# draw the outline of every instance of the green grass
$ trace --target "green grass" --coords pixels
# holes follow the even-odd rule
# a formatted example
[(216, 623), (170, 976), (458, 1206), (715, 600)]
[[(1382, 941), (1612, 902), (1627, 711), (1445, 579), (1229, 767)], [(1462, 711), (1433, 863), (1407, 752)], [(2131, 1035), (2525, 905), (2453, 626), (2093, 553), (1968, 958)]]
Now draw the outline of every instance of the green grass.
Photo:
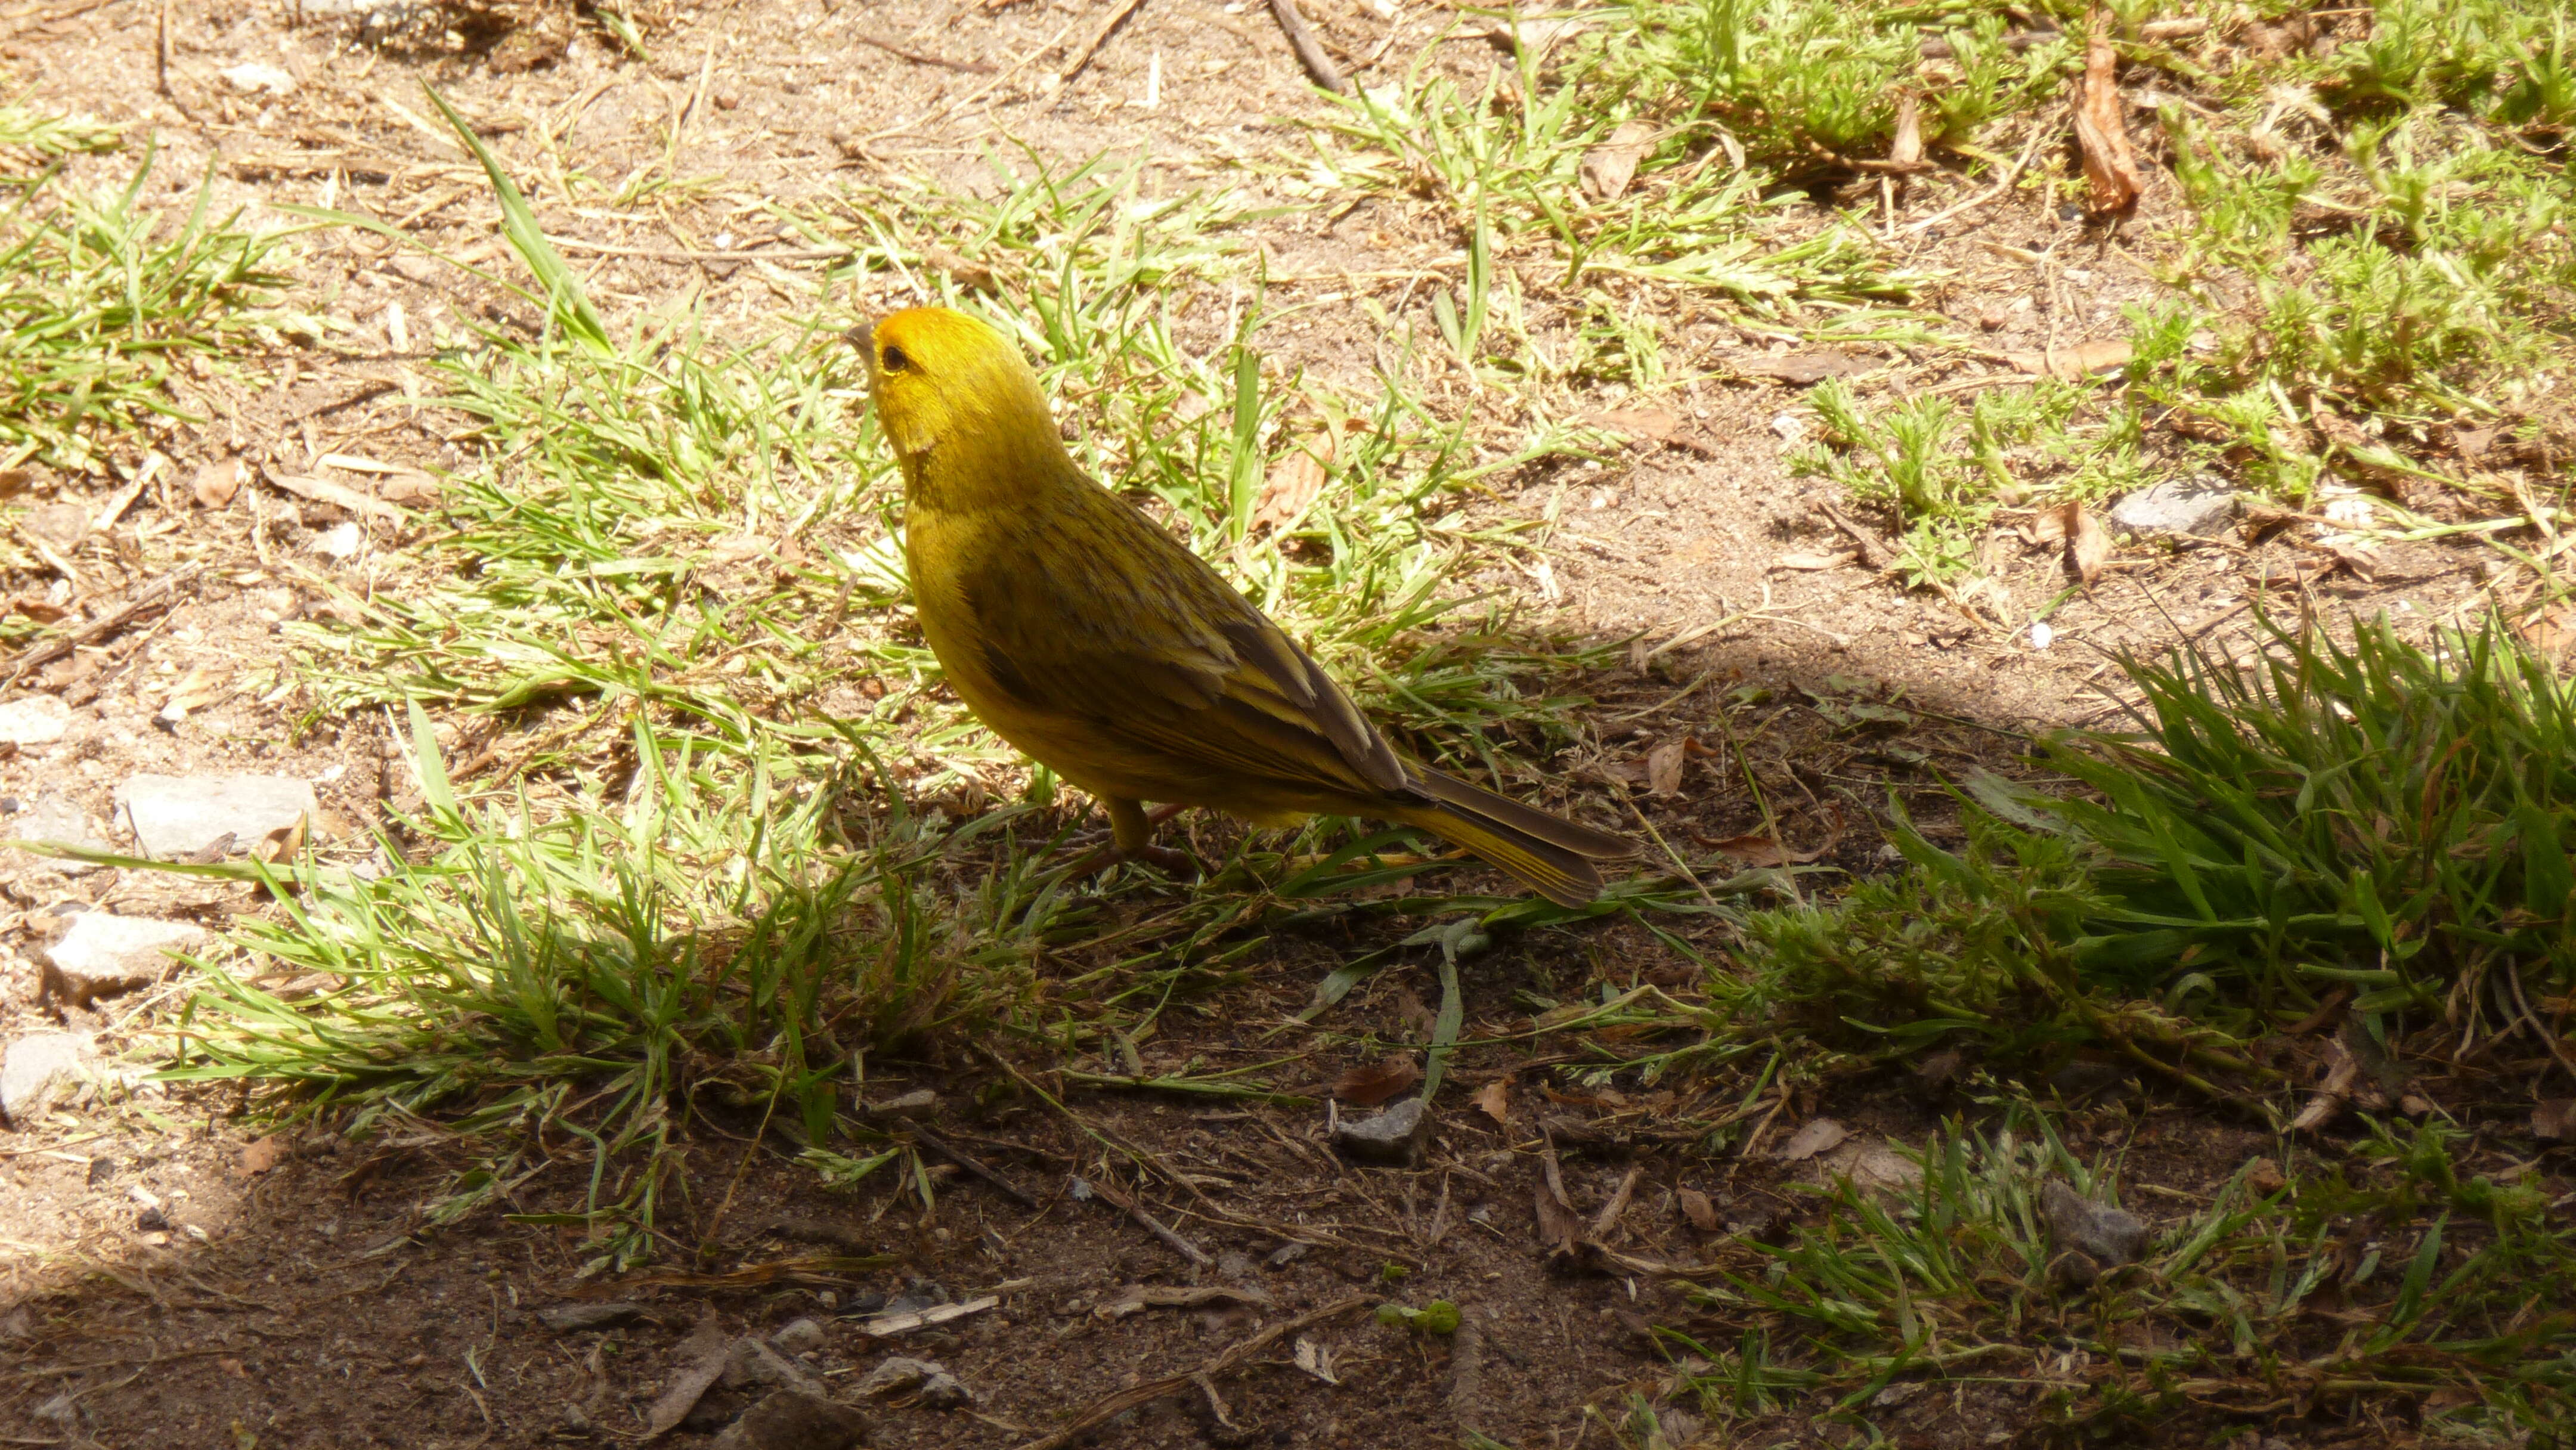
[[(103, 471), (127, 436), (158, 421), (186, 416), (168, 384), (175, 367), (245, 349), (282, 326), (311, 331), (311, 323), (273, 310), (285, 279), (277, 269), (280, 235), (250, 235), (212, 212), (212, 192), (202, 186), (184, 211), (163, 211), (142, 201), (156, 162), (148, 147), (124, 187), (91, 191), (67, 188), (56, 163), (35, 174), (0, 181), (0, 469), (33, 461), (71, 473)], [(0, 148), (21, 147), (41, 158), (111, 147), (114, 134), (96, 124), (0, 109)]]
[(2119, 1165), (2071, 1153), (2047, 1117), (2011, 1111), (1990, 1131), (1947, 1124), (1912, 1154), (1921, 1178), (1912, 1188), (1802, 1187), (1805, 1208), (1781, 1241), (1730, 1247), (1728, 1268), (1695, 1294), (1705, 1318), (1727, 1337), (1667, 1329), (1668, 1350), (1697, 1357), (1690, 1381), (1702, 1409), (1722, 1421), (1782, 1422), (1792, 1417), (1890, 1435), (1959, 1403), (1970, 1425), (2001, 1424), (2049, 1440), (2222, 1438), (2264, 1423), (2294, 1398), (2308, 1415), (2404, 1407), (2423, 1416), (2425, 1433), (2465, 1446), (2541, 1443), (2570, 1432), (2569, 1391), (2576, 1388), (2576, 1326), (2545, 1287), (2576, 1272), (2571, 1243), (2530, 1184), (2463, 1174), (2467, 1135), (2443, 1125), (2374, 1126), (2343, 1160), (2295, 1165), (2286, 1186), (2263, 1188), (2238, 1166), (2208, 1195), (2130, 1201), (2154, 1228), (2142, 1258), (2081, 1289), (2053, 1269), (2059, 1253), (2039, 1204), (2041, 1185), (2053, 1178), (2098, 1201), (2118, 1202)]

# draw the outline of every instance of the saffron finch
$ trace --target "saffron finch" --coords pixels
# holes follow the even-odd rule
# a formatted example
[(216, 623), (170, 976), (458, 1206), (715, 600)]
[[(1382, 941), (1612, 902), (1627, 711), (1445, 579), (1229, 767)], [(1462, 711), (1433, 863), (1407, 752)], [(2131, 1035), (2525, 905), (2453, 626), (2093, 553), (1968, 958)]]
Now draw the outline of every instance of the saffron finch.
[(1117, 859), (1184, 865), (1188, 857), (1154, 847), (1142, 802), (1215, 808), (1263, 825), (1286, 825), (1318, 813), (1391, 819), (1424, 829), (1484, 859), (1556, 902), (1576, 906), (1596, 898), (1602, 883), (1596, 863), (1635, 855), (1631, 841), (1539, 811), (1398, 755), (1310, 656), (1197, 556), (1080, 469), (1064, 448), (1040, 384), (1014, 343), (985, 323), (950, 309), (916, 307), (849, 334), (868, 360), (873, 401), (907, 484), (907, 560), (920, 624), (949, 681), (982, 724), (1106, 805)]

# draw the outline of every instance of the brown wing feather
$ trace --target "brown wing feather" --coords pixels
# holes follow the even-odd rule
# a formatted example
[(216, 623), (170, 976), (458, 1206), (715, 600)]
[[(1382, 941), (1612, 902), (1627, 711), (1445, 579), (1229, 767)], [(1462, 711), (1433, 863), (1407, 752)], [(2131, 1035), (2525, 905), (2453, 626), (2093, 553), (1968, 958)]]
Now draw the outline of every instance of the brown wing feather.
[(1392, 748), (1312, 659), (1200, 559), (1114, 496), (1095, 488), (1048, 528), (1031, 528), (1021, 547), (998, 551), (965, 592), (991, 677), (1025, 709), (1091, 721), (1099, 735), (1141, 756), (1167, 758), (1180, 776), (1207, 775), (1274, 783), (1293, 792), (1342, 796), (1415, 795), (1411, 779)]

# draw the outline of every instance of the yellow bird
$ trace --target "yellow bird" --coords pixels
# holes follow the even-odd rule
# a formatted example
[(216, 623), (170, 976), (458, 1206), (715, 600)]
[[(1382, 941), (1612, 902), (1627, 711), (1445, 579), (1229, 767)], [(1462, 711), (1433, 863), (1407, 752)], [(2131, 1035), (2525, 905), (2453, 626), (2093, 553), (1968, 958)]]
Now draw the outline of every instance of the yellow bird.
[(1107, 806), (1118, 859), (1186, 866), (1187, 856), (1154, 847), (1142, 801), (1219, 809), (1261, 825), (1289, 825), (1316, 813), (1391, 819), (1424, 829), (1486, 860), (1560, 904), (1591, 902), (1603, 884), (1595, 863), (1634, 856), (1629, 840), (1552, 816), (1399, 756), (1304, 651), (1191, 551), (1082, 471), (1065, 449), (1039, 382), (1014, 343), (983, 322), (949, 309), (916, 307), (850, 332), (868, 362), (874, 404), (907, 483), (907, 560), (920, 624), (950, 683), (985, 726)]

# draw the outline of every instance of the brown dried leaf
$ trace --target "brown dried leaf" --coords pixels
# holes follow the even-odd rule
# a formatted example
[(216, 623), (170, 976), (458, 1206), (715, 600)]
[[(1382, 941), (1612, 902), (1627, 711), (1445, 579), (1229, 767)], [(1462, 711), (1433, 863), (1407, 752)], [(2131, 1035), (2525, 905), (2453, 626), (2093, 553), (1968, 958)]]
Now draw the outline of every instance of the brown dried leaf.
[(1498, 1127), (1507, 1125), (1510, 1117), (1509, 1079), (1497, 1078), (1477, 1091), (1471, 1099), (1473, 1105), (1492, 1119)]
[(273, 1170), (282, 1159), (284, 1146), (282, 1139), (275, 1134), (252, 1140), (242, 1146), (240, 1157), (241, 1170), (246, 1175), (257, 1175)]
[(2531, 1130), (2534, 1136), (2544, 1140), (2558, 1142), (2576, 1140), (2576, 1099), (2546, 1099), (2534, 1107), (2531, 1120)]
[(654, 1401), (649, 1412), (645, 1439), (657, 1438), (677, 1426), (723, 1373), (735, 1341), (711, 1312), (674, 1350), (673, 1359), (680, 1366), (663, 1393)]
[(1832, 1118), (1820, 1117), (1811, 1120), (1801, 1127), (1778, 1152), (1778, 1157), (1784, 1161), (1793, 1162), (1802, 1161), (1834, 1148), (1849, 1136), (1849, 1130)]
[(1676, 1195), (1681, 1212), (1693, 1227), (1703, 1232), (1716, 1232), (1721, 1225), (1713, 1203), (1707, 1195), (1699, 1190), (1685, 1187), (1678, 1190)]
[[(2054, 535), (2066, 543), (2068, 567), (2088, 586), (2097, 579), (2112, 550), (2112, 540), (2107, 531), (2080, 503), (2071, 502), (2052, 510)], [(2043, 533), (2053, 526), (2043, 524)]]
[(1604, 142), (1588, 151), (1578, 167), (1579, 180), (1584, 189), (1597, 199), (1605, 201), (1616, 200), (1628, 189), (1638, 165), (1651, 151), (1657, 128), (1643, 121), (1632, 119), (1620, 123)]
[(2051, 377), (2075, 383), (2125, 367), (2133, 358), (2133, 345), (2126, 340), (2097, 340), (2037, 352), (2013, 352), (2002, 355), (2012, 366), (2029, 375)]
[(1757, 833), (1749, 833), (1708, 843), (1711, 847), (1747, 865), (1767, 867), (1781, 867), (1791, 864), (1808, 864), (1818, 859), (1833, 845), (1830, 841), (1823, 846), (1803, 852), (1786, 850), (1773, 838)]
[(1766, 378), (1797, 386), (1809, 385), (1831, 377), (1852, 376), (1875, 371), (1887, 365), (1884, 359), (1860, 358), (1836, 351), (1820, 351), (1779, 356), (1749, 355), (1727, 359), (1728, 365), (1744, 376)]
[(204, 465), (196, 472), (191, 492), (199, 505), (211, 509), (226, 507), (238, 493), (246, 471), (242, 461), (236, 458), (225, 458)]
[(2366, 583), (2374, 580), (2378, 564), (2377, 558), (2367, 550), (2352, 545), (2328, 542), (2321, 546), (2358, 579)]
[(1655, 745), (1648, 754), (1646, 776), (1649, 791), (1656, 796), (1671, 797), (1679, 794), (1687, 752), (1691, 737), (1687, 735), (1668, 737)]
[(926, 268), (946, 275), (961, 286), (973, 291), (992, 292), (998, 290), (995, 275), (990, 267), (971, 261), (952, 251), (934, 244), (925, 248), (922, 254), (922, 263)]
[(2132, 207), (2144, 187), (2125, 132), (2124, 104), (2116, 83), (2117, 56), (2109, 36), (2107, 14), (2097, 11), (2088, 43), (2085, 70), (2075, 111), (2075, 131), (2090, 192), (2091, 208), (2096, 213), (2122, 212)]
[(1900, 92), (1897, 101), (1893, 136), (1887, 160), (1898, 168), (1918, 166), (1924, 158), (1920, 124), (1920, 98), (1909, 89)]
[(2287, 1186), (2286, 1178), (2276, 1161), (2268, 1157), (2257, 1157), (2247, 1164), (2242, 1182), (2252, 1193), (2265, 1196), (2277, 1193)]
[(351, 487), (328, 480), (297, 475), (269, 472), (269, 481), (284, 492), (313, 501), (330, 504), (356, 515), (400, 523), (408, 517), (404, 511)]
[(1334, 436), (1328, 431), (1318, 436), (1311, 445), (1294, 448), (1270, 467), (1249, 523), (1252, 531), (1283, 531), (1297, 524), (1321, 492), (1327, 478), (1327, 466), (1335, 451)]
[(1362, 1107), (1374, 1107), (1398, 1095), (1420, 1081), (1422, 1072), (1418, 1062), (1410, 1054), (1393, 1054), (1369, 1065), (1351, 1070), (1336, 1080), (1332, 1090), (1335, 1098)]
[(1613, 409), (1593, 412), (1584, 416), (1581, 421), (1591, 425), (1659, 442), (1672, 441), (1680, 431), (1682, 424), (1678, 415), (1663, 409)]
[(21, 468), (0, 469), (0, 500), (14, 497), (27, 490), (33, 476), (28, 470)]

